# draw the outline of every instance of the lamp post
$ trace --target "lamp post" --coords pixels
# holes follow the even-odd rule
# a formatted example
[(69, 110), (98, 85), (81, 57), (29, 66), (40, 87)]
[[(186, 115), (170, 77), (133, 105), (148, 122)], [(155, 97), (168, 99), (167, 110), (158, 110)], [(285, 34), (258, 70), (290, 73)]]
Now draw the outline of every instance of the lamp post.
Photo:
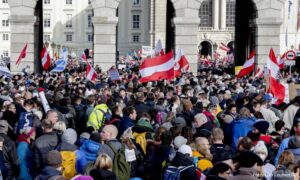
[(52, 57), (54, 61), (55, 53), (55, 49), (56, 45), (53, 41), (51, 44), (52, 51), (53, 49), (53, 56)]

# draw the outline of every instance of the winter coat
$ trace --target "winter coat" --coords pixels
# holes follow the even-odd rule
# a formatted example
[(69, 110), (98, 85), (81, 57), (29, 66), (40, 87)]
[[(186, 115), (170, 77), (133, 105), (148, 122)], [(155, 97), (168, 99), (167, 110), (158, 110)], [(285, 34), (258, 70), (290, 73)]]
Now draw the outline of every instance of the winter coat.
[(138, 101), (134, 104), (136, 105), (134, 106), (137, 113), (137, 118), (138, 120), (141, 116), (143, 112), (144, 112), (148, 113), (151, 109), (151, 107), (147, 105), (143, 102)]
[(217, 162), (226, 160), (231, 159), (234, 154), (234, 150), (229, 146), (224, 144), (214, 144), (210, 147), (210, 151), (213, 156), (213, 158), (212, 162), (215, 163)]
[(120, 124), (118, 130), (118, 136), (121, 137), (123, 135), (124, 131), (130, 127), (136, 126), (135, 125), (135, 124), (133, 120), (128, 116), (125, 116), (121, 119)]
[(29, 180), (33, 179), (32, 178), (31, 174), (30, 174), (33, 169), (32, 168), (32, 155), (29, 143), (26, 139), (26, 138), (22, 133), (18, 139), (17, 152), (20, 163), (20, 174), (18, 179)]
[(237, 144), (240, 137), (244, 137), (247, 136), (248, 132), (252, 130), (253, 124), (255, 123), (256, 119), (252, 117), (250, 119), (250, 117), (248, 118), (242, 118), (236, 119), (231, 123), (232, 141), (232, 148), (235, 149), (237, 148)]
[(108, 144), (110, 144), (114, 147), (116, 151), (120, 151), (119, 150), (122, 146), (122, 144), (116, 139), (112, 139), (114, 140), (109, 140), (104, 143), (106, 144), (102, 144), (101, 148), (98, 151), (98, 155), (102, 153), (104, 153), (108, 154), (109, 157), (113, 160), (115, 155), (113, 151)]
[(236, 174), (231, 178), (229, 179), (232, 180), (257, 180), (259, 179), (254, 176), (252, 175), (257, 173), (257, 171), (253, 168), (246, 168), (240, 167), (242, 168), (239, 168)]
[(19, 161), (15, 144), (8, 136), (2, 133), (0, 133), (0, 136), (4, 138), (3, 151), (2, 150), (4, 160), (4, 164), (7, 168), (9, 172), (9, 173), (6, 179), (13, 179), (19, 175), (20, 170), (19, 165)]
[(49, 180), (50, 178), (57, 177), (61, 177), (62, 174), (60, 170), (59, 172), (56, 168), (50, 166), (46, 166), (42, 171), (40, 175), (35, 178), (35, 180)]
[(35, 140), (34, 146), (33, 149), (33, 153), (34, 167), (37, 172), (38, 172), (43, 169), (46, 165), (46, 157), (48, 152), (55, 149), (57, 146), (59, 142), (59, 138), (56, 132), (50, 132), (44, 134)]
[[(179, 152), (177, 152), (175, 158), (172, 160), (171, 165), (177, 167), (182, 166), (186, 167), (187, 166), (193, 165), (193, 159), (187, 155), (185, 155)], [(194, 166), (192, 167), (185, 169), (187, 170), (182, 171), (180, 175), (180, 179), (189, 180), (197, 180), (197, 176), (196, 169)]]
[(213, 166), (212, 162), (204, 157), (202, 154), (199, 154), (201, 153), (195, 150), (193, 152), (193, 156), (194, 158), (198, 158), (197, 168), (199, 168), (202, 172), (209, 168), (212, 168)]
[(92, 169), (90, 172), (90, 177), (91, 175), (94, 179), (109, 180), (117, 180), (116, 175), (111, 171), (106, 170), (102, 169)]
[(102, 126), (103, 124), (104, 126), (105, 121), (104, 123), (105, 118), (103, 112), (105, 113), (110, 110), (109, 109), (107, 105), (105, 104), (99, 104), (101, 105), (97, 105), (90, 114), (88, 119), (87, 126), (89, 127), (93, 127), (97, 132)]
[(289, 107), (285, 109), (283, 113), (283, 120), (285, 123), (285, 127), (289, 129), (293, 128), (292, 127), (294, 118), (296, 114), (299, 109), (299, 105), (291, 104), (292, 105), (288, 106)]
[(89, 139), (90, 140), (85, 141), (80, 148), (80, 151), (85, 155), (87, 162), (87, 163), (92, 161), (93, 162), (95, 161), (97, 157), (97, 153), (99, 149), (101, 146), (101, 144)]

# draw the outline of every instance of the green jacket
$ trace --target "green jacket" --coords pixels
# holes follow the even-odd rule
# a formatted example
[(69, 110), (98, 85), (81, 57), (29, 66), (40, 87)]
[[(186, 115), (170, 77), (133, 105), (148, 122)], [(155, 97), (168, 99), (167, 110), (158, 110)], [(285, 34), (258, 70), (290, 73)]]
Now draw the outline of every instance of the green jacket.
[(95, 127), (93, 128), (97, 131), (103, 126), (105, 122), (104, 123), (105, 118), (104, 117), (104, 113), (107, 113), (105, 112), (110, 111), (107, 105), (105, 104), (100, 104), (96, 106), (90, 114), (88, 119), (87, 126), (88, 127)]

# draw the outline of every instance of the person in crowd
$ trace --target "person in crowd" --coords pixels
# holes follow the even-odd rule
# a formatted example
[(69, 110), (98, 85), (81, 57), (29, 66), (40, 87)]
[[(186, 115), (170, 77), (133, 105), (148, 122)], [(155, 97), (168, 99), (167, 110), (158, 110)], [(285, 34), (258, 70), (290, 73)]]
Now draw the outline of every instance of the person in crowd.
[(149, 113), (148, 112), (150, 111), (151, 107), (145, 104), (145, 97), (143, 92), (137, 92), (136, 94), (137, 98), (137, 102), (135, 104), (134, 108), (136, 111), (137, 115), (137, 119), (141, 119), (140, 118), (143, 112)]
[(229, 180), (233, 175), (232, 169), (228, 164), (221, 162), (217, 162), (219, 163), (216, 163), (210, 171), (209, 175), (207, 176), (207, 180)]
[(17, 152), (20, 163), (20, 174), (18, 178), (19, 179), (30, 180), (34, 178), (31, 175), (34, 169), (33, 168), (33, 164), (32, 153), (31, 144), (35, 139), (36, 134), (35, 132), (35, 128), (31, 127), (27, 127), (23, 129), (19, 132), (21, 133), (17, 140), (18, 143), (17, 148)]
[(15, 144), (7, 134), (9, 126), (8, 122), (5, 120), (0, 120), (0, 139), (1, 137), (0, 144), (0, 163), (1, 161), (0, 165), (1, 171), (4, 177), (4, 179), (13, 179), (18, 177), (20, 172), (20, 170), (19, 161)]
[(18, 121), (17, 128), (16, 132), (18, 136), (20, 134), (20, 130), (25, 128), (28, 127), (33, 127), (33, 115), (32, 111), (33, 105), (33, 101), (30, 99), (28, 99), (24, 101), (23, 109), (19, 115), (19, 119)]
[(97, 157), (97, 154), (99, 150), (101, 147), (101, 138), (100, 133), (96, 132), (92, 134), (91, 134), (90, 138), (83, 143), (80, 147), (80, 151), (83, 153), (86, 158), (87, 164), (90, 162), (94, 163)]
[(195, 150), (193, 150), (193, 157), (196, 158), (197, 158), (197, 162), (195, 163), (200, 170), (203, 171), (208, 170), (206, 169), (211, 168), (213, 167), (212, 162), (213, 156), (210, 151), (210, 144), (207, 138), (203, 137), (197, 137), (195, 140)]
[(44, 169), (41, 172), (35, 179), (38, 180), (42, 180), (55, 179), (62, 178), (60, 179), (64, 180), (66, 179), (62, 176), (61, 167), (62, 161), (62, 157), (59, 151), (55, 150), (52, 150), (48, 152), (46, 158), (46, 165)]
[(60, 141), (59, 137), (55, 131), (53, 131), (53, 125), (54, 127), (53, 121), (50, 120), (52, 119), (44, 119), (42, 122), (42, 127), (44, 134), (35, 140), (33, 147), (33, 154), (34, 168), (37, 173), (41, 171), (46, 165), (47, 153), (50, 151), (56, 149)]
[(112, 160), (107, 154), (103, 153), (99, 154), (94, 165), (94, 170), (93, 168), (90, 172), (90, 175), (95, 179), (112, 180), (117, 180), (116, 175), (112, 172), (113, 164)]
[(234, 154), (234, 153), (233, 149), (229, 146), (223, 143), (224, 139), (224, 134), (222, 129), (220, 128), (214, 128), (212, 131), (212, 141), (213, 143), (210, 148), (210, 151), (213, 157), (212, 162), (215, 163), (221, 161), (227, 160), (232, 158)]
[(290, 180), (294, 180), (294, 174), (293, 172), (295, 164), (294, 157), (293, 153), (289, 151), (283, 151), (280, 156), (279, 158), (277, 167), (273, 174), (272, 179), (275, 180), (285, 179)]
[(213, 129), (213, 125), (211, 121), (209, 120), (208, 120), (207, 116), (202, 113), (199, 113), (195, 115), (194, 118), (194, 126), (196, 129), (194, 130), (196, 133), (201, 130), (204, 129), (209, 130), (207, 131), (211, 131)]
[(135, 108), (131, 106), (132, 107), (128, 107), (124, 109), (124, 116), (121, 120), (118, 130), (118, 137), (122, 137), (121, 136), (125, 130), (129, 128), (130, 127), (132, 127), (136, 124), (134, 123), (137, 119), (138, 121), (137, 116), (137, 112)]

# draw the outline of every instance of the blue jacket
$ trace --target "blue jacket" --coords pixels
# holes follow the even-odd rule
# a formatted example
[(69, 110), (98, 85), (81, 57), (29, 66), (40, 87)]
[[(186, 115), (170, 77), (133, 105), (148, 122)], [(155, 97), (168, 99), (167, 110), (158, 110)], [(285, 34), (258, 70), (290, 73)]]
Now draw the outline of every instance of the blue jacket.
[(27, 180), (31, 180), (32, 178), (29, 171), (32, 167), (32, 156), (31, 151), (29, 147), (29, 144), (25, 142), (19, 142), (17, 148), (17, 152), (20, 163), (20, 174), (18, 179)]
[(136, 126), (135, 125), (134, 121), (127, 116), (124, 116), (120, 122), (119, 129), (118, 128), (119, 134), (117, 135), (121, 136), (125, 130), (129, 128), (130, 127)]
[(244, 137), (247, 136), (248, 132), (252, 130), (253, 124), (254, 124), (256, 120), (253, 116), (253, 118), (245, 118), (237, 119), (233, 120), (231, 124), (232, 140), (232, 148), (236, 150), (238, 141), (240, 137)]
[(92, 161), (93, 162), (95, 161), (97, 157), (97, 153), (101, 145), (99, 144), (101, 143), (98, 143), (89, 139), (90, 140), (85, 141), (80, 148), (80, 150), (85, 156), (87, 161), (88, 161), (87, 163)]
[(290, 137), (283, 139), (281, 143), (276, 156), (274, 162), (275, 166), (279, 165), (278, 164), (278, 161), (280, 156), (285, 149), (288, 148), (288, 144), (291, 137)]

